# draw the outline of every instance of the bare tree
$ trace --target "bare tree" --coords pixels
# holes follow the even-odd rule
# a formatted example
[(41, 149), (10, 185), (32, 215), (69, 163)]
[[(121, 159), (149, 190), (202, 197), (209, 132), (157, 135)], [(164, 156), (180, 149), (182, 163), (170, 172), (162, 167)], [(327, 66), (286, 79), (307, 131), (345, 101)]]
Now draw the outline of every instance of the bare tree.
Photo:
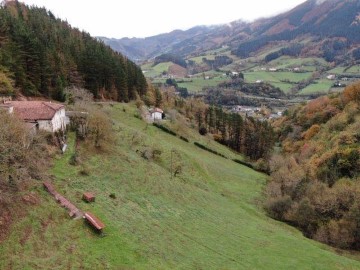
[(80, 88), (75, 86), (69, 86), (71, 87), (67, 87), (65, 90), (66, 97), (68, 104), (82, 106), (86, 105), (94, 100), (93, 99), (93, 94), (88, 90), (84, 88)]

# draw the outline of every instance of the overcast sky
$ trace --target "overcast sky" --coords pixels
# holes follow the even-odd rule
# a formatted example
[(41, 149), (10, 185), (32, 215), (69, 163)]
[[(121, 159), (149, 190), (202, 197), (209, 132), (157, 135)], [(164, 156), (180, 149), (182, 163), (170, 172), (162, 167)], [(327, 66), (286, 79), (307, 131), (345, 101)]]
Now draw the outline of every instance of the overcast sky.
[(35, 5), (41, 7), (45, 7), (53, 12), (56, 16), (68, 21), (72, 26), (88, 32), (93, 36), (101, 36), (118, 38), (127, 37), (145, 37), (168, 32), (177, 29), (185, 30), (194, 26), (201, 25), (209, 25), (227, 23), (241, 19), (249, 21), (262, 17), (266, 17), (277, 14), (290, 9), (305, 1), (305, 0), (228, 0), (215, 1), (195, 0), (181, 0), (177, 1), (161, 0), (130, 0), (126, 1), (116, 0), (102, 0), (98, 1), (88, 0), (22, 0), (29, 5)]

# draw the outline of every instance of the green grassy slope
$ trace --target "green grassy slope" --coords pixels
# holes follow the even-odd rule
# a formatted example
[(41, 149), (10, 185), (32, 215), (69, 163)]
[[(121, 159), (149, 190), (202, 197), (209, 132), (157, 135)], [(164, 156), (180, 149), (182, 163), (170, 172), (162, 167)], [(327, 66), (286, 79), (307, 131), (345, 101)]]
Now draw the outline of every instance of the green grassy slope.
[(321, 93), (325, 94), (329, 93), (330, 88), (332, 87), (333, 83), (332, 81), (325, 79), (320, 80), (315, 81), (316, 83), (317, 84), (312, 84), (306, 87), (299, 92), (299, 95), (303, 95), (315, 93)]
[(153, 64), (147, 64), (142, 66), (142, 70), (144, 71), (144, 75), (149, 78), (159, 76), (164, 72), (168, 72), (169, 67), (174, 64), (171, 62), (166, 62), (164, 63), (160, 63), (154, 66), (151, 65)]
[[(74, 166), (68, 164), (74, 147), (57, 159), (52, 171), (55, 176), (53, 182), (61, 193), (83, 210), (90, 210), (106, 223), (105, 237), (98, 236), (80, 220), (71, 220), (64, 209), (57, 205), (53, 198), (43, 190), (40, 184), (32, 190), (39, 195), (41, 204), (33, 208), (28, 216), (15, 224), (11, 235), (0, 247), (0, 269), (360, 269), (360, 262), (339, 256), (323, 245), (305, 238), (297, 230), (267, 217), (261, 209), (262, 189), (266, 181), (265, 176), (231, 161), (209, 153), (153, 127), (134, 117), (134, 109), (127, 105), (120, 104), (105, 108), (112, 117), (118, 140), (111, 153), (101, 155), (82, 152), (82, 165)], [(146, 160), (138, 153), (147, 149), (159, 149), (162, 154), (157, 161)], [(195, 139), (232, 158), (236, 154), (204, 138)], [(180, 176), (170, 178), (171, 155), (173, 149), (178, 155), (173, 154), (173, 163), (182, 163), (183, 171)], [(97, 196), (95, 204), (86, 204), (80, 200), (83, 191), (94, 191)], [(80, 175), (81, 170), (89, 172), (88, 176)], [(109, 198), (110, 193), (116, 193), (116, 199)]]
[(190, 81), (180, 82), (178, 84), (179, 87), (183, 87), (187, 88), (189, 92), (193, 94), (196, 93), (201, 92), (204, 87), (214, 87), (218, 85), (218, 84), (227, 80), (227, 78), (220, 76), (218, 76), (210, 79), (206, 79), (206, 80), (202, 77), (192, 77)]

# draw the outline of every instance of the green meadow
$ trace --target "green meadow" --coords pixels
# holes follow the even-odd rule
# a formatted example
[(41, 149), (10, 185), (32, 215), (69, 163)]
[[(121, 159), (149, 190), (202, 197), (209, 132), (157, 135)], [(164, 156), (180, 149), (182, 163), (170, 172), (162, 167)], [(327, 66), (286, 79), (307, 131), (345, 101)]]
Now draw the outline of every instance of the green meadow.
[(301, 95), (305, 95), (317, 93), (327, 94), (332, 86), (334, 82), (326, 79), (322, 79), (324, 80), (318, 80), (314, 82), (316, 83), (311, 84), (303, 89), (297, 94)]
[(187, 79), (183, 82), (179, 82), (178, 85), (179, 87), (183, 87), (187, 88), (190, 93), (197, 93), (202, 91), (204, 87), (214, 87), (218, 85), (218, 84), (227, 80), (225, 77), (221, 77), (217, 76), (209, 79), (205, 79), (202, 77), (194, 77), (190, 79)]
[(147, 77), (151, 78), (159, 76), (164, 72), (168, 72), (169, 67), (174, 64), (171, 62), (167, 62), (163, 63), (160, 63), (154, 66), (151, 64), (147, 64), (141, 67), (144, 72), (144, 75)]

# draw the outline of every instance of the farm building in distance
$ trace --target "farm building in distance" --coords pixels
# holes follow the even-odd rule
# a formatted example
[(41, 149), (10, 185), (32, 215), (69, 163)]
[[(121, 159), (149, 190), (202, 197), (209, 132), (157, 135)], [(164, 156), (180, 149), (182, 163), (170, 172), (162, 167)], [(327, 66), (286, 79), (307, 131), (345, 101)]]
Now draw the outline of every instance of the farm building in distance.
[(159, 108), (155, 108), (150, 110), (151, 118), (151, 119), (155, 120), (159, 120), (163, 119), (163, 110), (162, 110)]

